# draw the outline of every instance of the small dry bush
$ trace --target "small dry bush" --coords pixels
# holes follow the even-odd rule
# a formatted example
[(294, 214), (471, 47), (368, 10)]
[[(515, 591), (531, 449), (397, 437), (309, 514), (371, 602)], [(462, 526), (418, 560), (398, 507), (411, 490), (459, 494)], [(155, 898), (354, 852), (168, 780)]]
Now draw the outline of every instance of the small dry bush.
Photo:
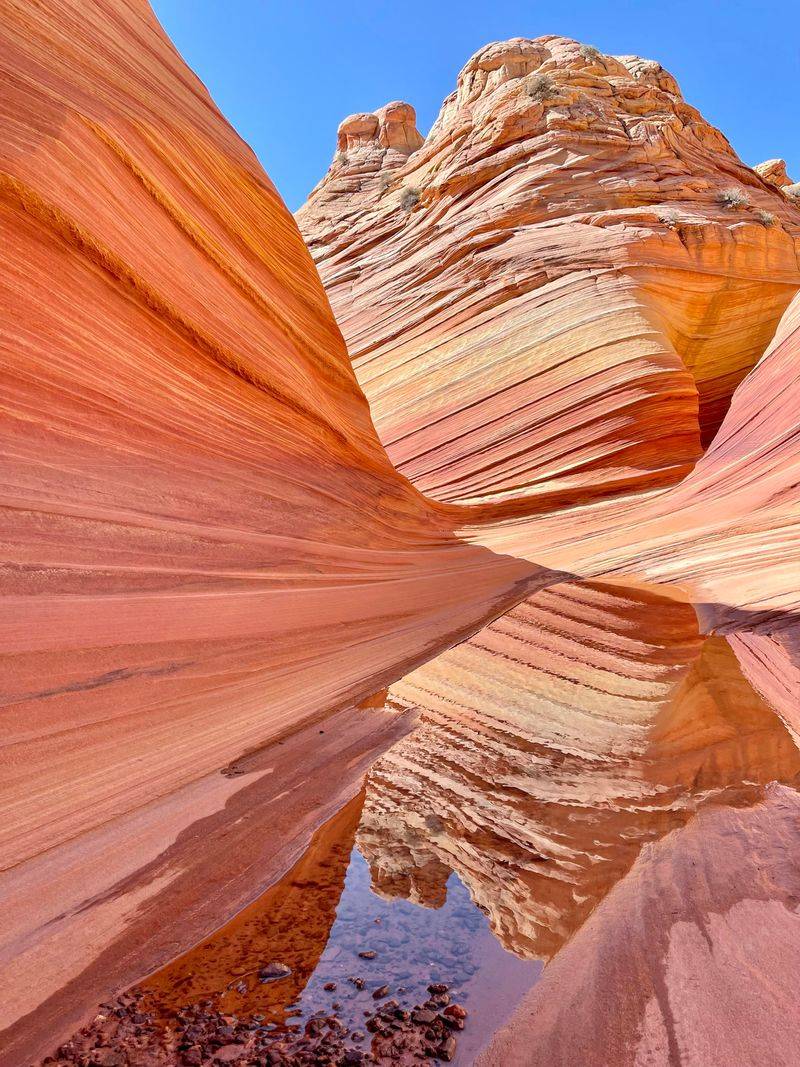
[(716, 197), (717, 203), (728, 209), (733, 209), (747, 207), (750, 203), (750, 197), (744, 189), (732, 186), (719, 191)]
[(419, 190), (413, 187), (407, 187), (402, 193), (400, 201), (400, 205), (403, 210), (410, 212), (420, 199), (420, 195)]
[(555, 95), (557, 91), (557, 87), (553, 78), (547, 74), (543, 73), (535, 73), (528, 78), (526, 84), (527, 95), (536, 101), (541, 103)]

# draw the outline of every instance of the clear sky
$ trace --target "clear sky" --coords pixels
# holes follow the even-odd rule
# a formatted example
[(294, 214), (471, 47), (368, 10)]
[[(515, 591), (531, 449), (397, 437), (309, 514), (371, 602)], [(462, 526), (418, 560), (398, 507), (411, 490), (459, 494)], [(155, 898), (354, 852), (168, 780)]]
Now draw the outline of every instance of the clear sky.
[(795, 0), (693, 0), (639, 0), (548, 0), (405, 0), (401, 2), (350, 0), (152, 0), (156, 13), (182, 54), (207, 86), (221, 110), (255, 151), (292, 210), (298, 207), (328, 167), (335, 148), (336, 128), (343, 117), (354, 112), (372, 110), (393, 99), (403, 99), (416, 106), (419, 130), (426, 135), (445, 96), (453, 90), (458, 71), (474, 51), (493, 40), (553, 33), (572, 37), (610, 54), (633, 53), (658, 60), (677, 78), (686, 99), (722, 129), (744, 161), (752, 165), (767, 158), (784, 157), (795, 180), (800, 180), (800, 4)]

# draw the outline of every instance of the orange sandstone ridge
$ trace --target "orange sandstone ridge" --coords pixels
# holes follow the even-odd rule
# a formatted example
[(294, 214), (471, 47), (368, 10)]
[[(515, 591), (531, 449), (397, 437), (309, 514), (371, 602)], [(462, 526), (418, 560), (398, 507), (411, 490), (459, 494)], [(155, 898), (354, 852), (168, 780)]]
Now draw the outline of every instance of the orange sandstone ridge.
[[(24, 1063), (105, 993), (102, 982), (122, 985), (205, 933), (279, 872), (319, 819), (358, 788), (370, 745), (386, 746), (386, 725), (352, 706), (516, 601), (540, 568), (465, 543), (454, 535), (451, 521), (394, 470), (380, 444), (321, 284), (294, 221), (259, 165), (174, 50), (143, 0), (65, 0), (12, 5), (0, 26), (3, 97), (1, 165), (3, 388), (2, 755), (0, 783), (0, 894), (8, 902), (0, 939), (4, 1063)], [(262, 852), (229, 854), (220, 817), (248, 793), (268, 826), (284, 825), (281, 848), (260, 834)], [(325, 756), (322, 740), (282, 749), (265, 747), (345, 707)], [(260, 810), (252, 790), (289, 798)], [(167, 926), (164, 895), (185, 905)], [(180, 843), (177, 861), (153, 868), (158, 856)], [(194, 868), (186, 890), (178, 890), (186, 867)], [(293, 764), (293, 785), (277, 784)], [(320, 785), (296, 791), (313, 774)]]
[[(14, 752), (3, 785), (14, 796), (29, 775), (40, 783), (5, 824), (2, 855), (10, 865), (191, 780), (326, 708), (359, 700), (461, 628), (472, 626), (537, 570), (460, 542), (448, 517), (395, 472), (381, 447), (321, 286), (293, 221), (251, 153), (222, 119), (196, 78), (182, 64), (144, 3), (96, 0), (75, 26), (78, 3), (16, 6), (3, 24), (0, 58), (10, 86), (4, 117), (2, 207), (7, 253), (3, 270), (6, 422), (3, 502), (6, 519), (3, 634), (6, 749)], [(92, 772), (71, 795), (87, 751), (93, 751)]]
[[(356, 793), (368, 765), (412, 726), (410, 713), (389, 717), (372, 695), (419, 667), (397, 692), (407, 711), (447, 702), (463, 663), (512, 691), (497, 663), (520, 642), (513, 680), (520, 688), (549, 677), (547, 603), (556, 604), (556, 652), (576, 661), (568, 686), (579, 720), (542, 734), (543, 765), (560, 765), (567, 734), (582, 749), (562, 776), (581, 808), (580, 759), (610, 761), (599, 790), (664, 851), (678, 826), (677, 868), (689, 871), (696, 792), (680, 792), (687, 819), (644, 809), (694, 757), (680, 730), (643, 759), (635, 715), (707, 716), (709, 735), (728, 741), (727, 722), (751, 736), (744, 754), (733, 744), (707, 779), (722, 794), (744, 766), (762, 784), (766, 746), (778, 748), (784, 779), (795, 773), (783, 726), (764, 727), (768, 701), (796, 739), (800, 531), (798, 407), (800, 209), (779, 168), (753, 172), (683, 98), (663, 68), (634, 57), (607, 57), (560, 37), (491, 45), (471, 59), (424, 142), (409, 105), (397, 102), (341, 124), (336, 161), (298, 217), (322, 277), (274, 187), (170, 44), (144, 0), (19, 0), (0, 24), (2, 292), (3, 398), (2, 741), (0, 895), (9, 903), (0, 935), (0, 1065), (18, 1067), (49, 1051), (95, 1003), (200, 941), (290, 866), (318, 824)], [(502, 716), (469, 677), (462, 712), (403, 743), (387, 763)], [(622, 849), (589, 892), (612, 914), (602, 929), (626, 932), (613, 903), (641, 892), (633, 855)], [(710, 658), (723, 662), (744, 705), (729, 713), (727, 688), (713, 715), (682, 690)], [(778, 790), (751, 812), (710, 821), (715, 841), (737, 827), (773, 825), (790, 841), (792, 803)], [(586, 918), (554, 892), (551, 953)], [(523, 701), (506, 757), (529, 751), (530, 707)], [(519, 930), (496, 920), (513, 944), (545, 944), (536, 915)], [(621, 690), (593, 719), (596, 670)], [(654, 613), (653, 632), (632, 635), (614, 619)], [(483, 825), (520, 814), (501, 796)], [(519, 897), (513, 869), (498, 909)], [(482, 631), (436, 666), (423, 662)], [(640, 669), (636, 657), (655, 644), (654, 663)], [(579, 839), (564, 846), (581, 867)], [(367, 807), (380, 826), (380, 795)]]
[[(675, 594), (702, 606), (704, 626), (762, 636), (736, 637), (737, 647), (771, 693), (781, 688), (743, 647), (760, 641), (793, 671), (795, 614), (800, 606), (797, 373), (800, 204), (780, 177), (779, 160), (752, 171), (739, 160), (724, 137), (683, 100), (674, 79), (657, 63), (630, 56), (610, 57), (563, 37), (489, 44), (468, 61), (423, 145), (403, 164), (373, 141), (356, 143), (338, 157), (298, 214), (389, 456), (422, 490), (452, 505), (457, 527), (472, 541), (582, 577), (667, 584)], [(797, 714), (791, 695), (777, 693), (789, 719)]]
[[(365, 115), (344, 120), (333, 165), (298, 214), (389, 456), (422, 490), (443, 501), (480, 506), (483, 513), (506, 514), (556, 499), (574, 502), (673, 483), (689, 471), (720, 425), (734, 388), (763, 352), (800, 281), (798, 206), (767, 180), (741, 163), (722, 134), (682, 98), (676, 82), (659, 64), (632, 56), (606, 56), (563, 37), (492, 43), (467, 62), (423, 145), (407, 157), (384, 148), (385, 115), (376, 112), (367, 137)], [(413, 144), (412, 109), (393, 103), (388, 110), (403, 115), (403, 153)], [(360, 136), (348, 138), (357, 118)]]

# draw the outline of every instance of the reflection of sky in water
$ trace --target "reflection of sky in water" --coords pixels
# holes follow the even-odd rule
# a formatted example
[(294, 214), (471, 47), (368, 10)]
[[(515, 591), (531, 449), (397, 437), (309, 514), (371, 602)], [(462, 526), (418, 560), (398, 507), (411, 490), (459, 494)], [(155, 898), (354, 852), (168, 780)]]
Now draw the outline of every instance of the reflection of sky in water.
[[(537, 962), (524, 962), (503, 949), (490, 932), (488, 919), (471, 900), (468, 891), (454, 872), (448, 877), (446, 901), (435, 910), (400, 899), (386, 901), (371, 891), (369, 867), (360, 852), (353, 848), (343, 890), (329, 938), (316, 969), (297, 1002), (295, 1023), (322, 1009), (328, 1013), (334, 1000), (342, 1005), (337, 1014), (348, 1027), (363, 1027), (364, 1011), (374, 1009), (373, 990), (386, 983), (389, 994), (407, 1008), (425, 1000), (430, 982), (445, 982), (451, 989), (452, 1000), (462, 1003), (470, 1012), (467, 1030), (459, 1037), (459, 1061), (463, 1062), (503, 1022), (524, 992), (537, 980), (542, 966)], [(363, 978), (366, 986), (361, 992), (347, 980), (350, 976)], [(376, 957), (370, 961), (359, 957), (361, 951), (375, 951)], [(336, 991), (325, 991), (323, 986), (336, 981)]]

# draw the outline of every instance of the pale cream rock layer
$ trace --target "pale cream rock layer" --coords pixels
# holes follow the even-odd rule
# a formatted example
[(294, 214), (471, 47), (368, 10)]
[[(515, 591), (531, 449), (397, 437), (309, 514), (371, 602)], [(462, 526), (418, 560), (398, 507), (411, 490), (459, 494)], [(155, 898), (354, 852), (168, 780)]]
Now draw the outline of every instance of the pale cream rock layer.
[(788, 175), (785, 161), (782, 159), (777, 159), (768, 160), (756, 165), (754, 170), (766, 181), (780, 189), (784, 189), (793, 185), (792, 178)]

